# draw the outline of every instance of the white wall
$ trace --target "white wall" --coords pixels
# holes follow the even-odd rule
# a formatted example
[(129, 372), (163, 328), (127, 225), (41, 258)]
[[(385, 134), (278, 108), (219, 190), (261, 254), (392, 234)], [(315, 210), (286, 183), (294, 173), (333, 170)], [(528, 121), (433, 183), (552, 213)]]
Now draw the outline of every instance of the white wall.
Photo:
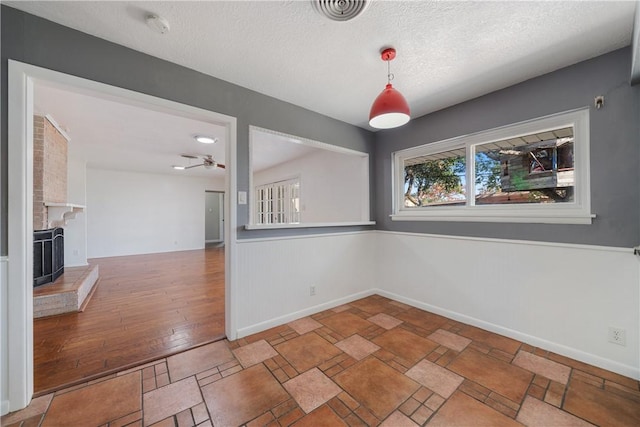
[(363, 221), (369, 221), (368, 158), (325, 150), (318, 150), (317, 152), (253, 174), (253, 188), (260, 185), (289, 179), (299, 176), (301, 183), (301, 222), (308, 223)]
[[(83, 266), (87, 264), (87, 225), (85, 212), (76, 214), (74, 219), (69, 220), (64, 227), (65, 257), (65, 267)], [(67, 163), (67, 203), (86, 206), (86, 162), (79, 158), (75, 157), (72, 143), (70, 142)]]
[[(237, 247), (238, 300), (242, 302), (235, 312), (239, 338), (345, 302), (375, 293), (469, 324), (473, 325), (597, 366), (634, 378), (640, 378), (640, 259), (628, 248), (619, 248), (428, 235), (406, 233), (374, 231), (355, 233), (247, 240), (239, 241)], [(626, 329), (626, 346), (608, 343), (609, 326)], [(316, 285), (316, 296), (309, 296), (309, 288)]]
[[(371, 294), (375, 277), (372, 268), (376, 235), (373, 231), (352, 233), (283, 238), (247, 240), (239, 240), (237, 246), (237, 295), (240, 302), (235, 314), (239, 338), (298, 318), (366, 296)], [(310, 286), (316, 286), (316, 296), (310, 296)]]
[(213, 190), (224, 191), (224, 181), (207, 178), (195, 178), (177, 175), (154, 174), (87, 168), (87, 237), (89, 258), (175, 251), (203, 248), (205, 233), (204, 220), (205, 190)]
[(0, 318), (0, 403), (0, 415), (6, 414), (9, 410), (8, 381), (8, 363), (7, 359), (8, 351), (7, 339), (8, 331), (6, 317), (4, 314), (8, 313), (7, 298), (7, 258), (3, 256), (0, 259), (0, 313), (4, 313)]
[[(439, 236), (391, 232), (378, 232), (376, 266), (377, 285), (385, 295), (427, 310), (474, 325), (589, 363), (635, 378), (640, 378), (639, 259), (628, 249), (587, 246)], [(627, 343), (625, 347), (607, 342), (608, 326), (626, 329)]]

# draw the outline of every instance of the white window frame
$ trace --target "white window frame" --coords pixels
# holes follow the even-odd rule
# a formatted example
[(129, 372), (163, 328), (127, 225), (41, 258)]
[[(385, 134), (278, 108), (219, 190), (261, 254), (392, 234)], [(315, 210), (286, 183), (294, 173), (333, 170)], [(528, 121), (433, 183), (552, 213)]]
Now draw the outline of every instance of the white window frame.
[[(397, 151), (392, 154), (393, 206), (392, 221), (450, 221), (483, 222), (548, 223), (573, 224), (590, 224), (595, 216), (591, 212), (590, 189), (590, 172), (589, 109), (585, 108), (552, 115), (485, 131)], [(538, 204), (475, 205), (475, 146), (552, 130), (572, 126), (574, 130), (574, 175), (575, 183), (574, 198), (573, 202)], [(411, 207), (404, 207), (404, 161), (419, 156), (425, 156), (461, 148), (465, 148), (466, 164), (466, 202), (465, 206)]]
[[(255, 215), (254, 222), (258, 225), (275, 225), (298, 224), (301, 222), (301, 211), (293, 213), (291, 204), (293, 197), (292, 188), (297, 185), (297, 195), (299, 206), (301, 202), (301, 180), (299, 175), (293, 178), (264, 184), (259, 185), (255, 187)], [(284, 188), (284, 194), (283, 210), (282, 214), (284, 222), (274, 222), (273, 217), (279, 214), (279, 210), (273, 210), (275, 205), (277, 205), (278, 199), (276, 195), (278, 188)], [(270, 189), (272, 196), (272, 210), (264, 212), (260, 211), (261, 204), (260, 195), (262, 191), (269, 191)], [(260, 218), (261, 214), (271, 216), (271, 220), (267, 222), (262, 222)]]

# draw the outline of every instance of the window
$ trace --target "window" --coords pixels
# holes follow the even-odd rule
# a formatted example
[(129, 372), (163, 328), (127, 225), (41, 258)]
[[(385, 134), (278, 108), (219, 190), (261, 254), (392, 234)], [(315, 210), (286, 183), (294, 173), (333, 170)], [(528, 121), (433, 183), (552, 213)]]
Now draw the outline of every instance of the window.
[(501, 128), (399, 151), (393, 154), (394, 168), (394, 208), (392, 220), (492, 221), (515, 222), (570, 223), (590, 223), (593, 216), (590, 211), (588, 114), (586, 109), (546, 117)]
[(466, 168), (465, 149), (459, 149), (406, 159), (404, 163), (404, 207), (409, 208), (427, 206), (433, 207), (438, 206), (447, 206), (466, 205), (466, 189), (465, 182)]
[(299, 178), (262, 185), (256, 187), (256, 224), (296, 224), (300, 222), (300, 183)]
[(574, 142), (573, 127), (568, 127), (480, 145), (475, 146), (475, 205), (504, 204), (515, 204), (570, 203), (574, 201)]

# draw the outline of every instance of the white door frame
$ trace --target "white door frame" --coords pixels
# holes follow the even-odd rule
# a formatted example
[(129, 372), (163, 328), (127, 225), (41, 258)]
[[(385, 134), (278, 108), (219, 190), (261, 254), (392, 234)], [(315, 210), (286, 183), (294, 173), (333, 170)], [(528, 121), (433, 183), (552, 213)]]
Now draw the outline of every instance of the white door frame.
[(235, 261), (237, 252), (236, 211), (236, 147), (237, 129), (236, 118), (183, 104), (26, 64), (9, 59), (8, 70), (8, 215), (7, 312), (2, 314), (1, 323), (9, 325), (7, 337), (7, 363), (9, 411), (13, 411), (26, 407), (33, 396), (33, 250), (32, 246), (33, 230), (32, 220), (33, 212), (33, 96), (34, 84), (39, 81), (122, 98), (133, 104), (155, 110), (196, 118), (226, 127), (226, 165), (229, 172), (225, 174), (225, 193), (229, 202), (225, 204), (225, 236), (229, 236), (225, 249), (225, 333), (230, 340), (236, 339), (236, 286)]
[(220, 212), (219, 226), (220, 232), (220, 240), (224, 245), (226, 235), (225, 234), (225, 200), (225, 193), (223, 192), (219, 194), (220, 200), (220, 204), (222, 208)]

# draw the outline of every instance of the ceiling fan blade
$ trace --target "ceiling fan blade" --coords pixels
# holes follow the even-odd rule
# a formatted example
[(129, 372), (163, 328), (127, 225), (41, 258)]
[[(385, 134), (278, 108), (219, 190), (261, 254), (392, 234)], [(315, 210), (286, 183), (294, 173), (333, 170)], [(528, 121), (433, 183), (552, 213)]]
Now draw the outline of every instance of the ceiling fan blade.
[(225, 165), (223, 164), (221, 164), (217, 163), (216, 166), (220, 168), (225, 169)]
[(193, 165), (185, 167), (184, 169), (189, 169), (205, 165), (203, 164), (195, 164), (197, 165)]

